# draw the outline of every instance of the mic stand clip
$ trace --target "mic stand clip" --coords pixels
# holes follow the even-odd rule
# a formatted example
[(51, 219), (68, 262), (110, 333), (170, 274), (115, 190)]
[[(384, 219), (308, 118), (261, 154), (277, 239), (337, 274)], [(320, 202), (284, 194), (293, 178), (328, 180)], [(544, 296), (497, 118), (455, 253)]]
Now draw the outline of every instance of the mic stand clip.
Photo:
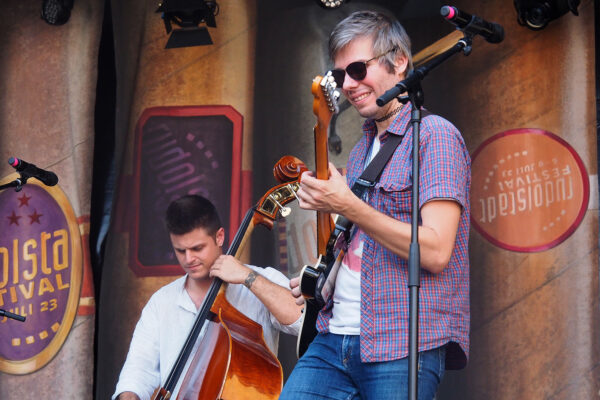
[(28, 178), (28, 177), (23, 178), (22, 176), (20, 180), (20, 178), (18, 178), (13, 181), (3, 185), (0, 185), (0, 190), (2, 190), (11, 187), (15, 187), (15, 191), (17, 192), (21, 191), (22, 187), (26, 182)]

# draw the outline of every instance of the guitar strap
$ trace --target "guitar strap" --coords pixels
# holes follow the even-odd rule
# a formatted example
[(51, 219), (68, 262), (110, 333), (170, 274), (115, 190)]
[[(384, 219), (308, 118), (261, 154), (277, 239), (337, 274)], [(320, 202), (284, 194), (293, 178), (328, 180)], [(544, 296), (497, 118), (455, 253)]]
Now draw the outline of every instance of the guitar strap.
[(374, 186), (379, 179), (382, 171), (395, 151), (397, 147), (401, 142), (404, 136), (396, 135), (390, 135), (390, 136), (385, 144), (364, 170), (360, 177), (356, 180), (351, 189), (356, 196), (362, 199), (366, 191), (370, 188)]
[[(411, 125), (409, 120), (404, 131), (404, 135), (395, 135), (391, 134), (385, 144), (364, 170), (360, 177), (356, 180), (351, 189), (356, 196), (362, 199), (366, 190), (374, 186), (379, 179), (382, 171), (395, 151), (397, 147), (401, 142)], [(422, 118), (424, 118), (432, 113), (425, 110), (421, 110)]]

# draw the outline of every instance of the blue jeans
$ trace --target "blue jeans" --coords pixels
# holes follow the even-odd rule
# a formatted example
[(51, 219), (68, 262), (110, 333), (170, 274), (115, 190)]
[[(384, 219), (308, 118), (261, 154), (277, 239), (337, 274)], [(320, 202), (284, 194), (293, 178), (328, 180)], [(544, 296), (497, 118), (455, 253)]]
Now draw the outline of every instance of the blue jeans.
[[(394, 399), (403, 400), (408, 399), (408, 357), (402, 359), (383, 362), (363, 363), (360, 359), (360, 351), (359, 336), (348, 336), (328, 333), (317, 335), (304, 355), (299, 360), (287, 381), (279, 399), (284, 400), (330, 399), (341, 400), (390, 400)], [(418, 368), (418, 400), (432, 400), (445, 371), (445, 345), (435, 349), (419, 353)]]

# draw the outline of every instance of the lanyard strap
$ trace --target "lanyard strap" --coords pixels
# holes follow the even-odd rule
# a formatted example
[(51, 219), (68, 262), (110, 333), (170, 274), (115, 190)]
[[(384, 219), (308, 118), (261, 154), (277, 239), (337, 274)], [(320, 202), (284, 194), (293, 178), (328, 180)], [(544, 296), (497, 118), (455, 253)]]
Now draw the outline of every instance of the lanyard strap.
[[(395, 151), (397, 147), (402, 141), (403, 138), (410, 127), (410, 120), (407, 124), (403, 136), (392, 134), (385, 144), (371, 161), (357, 180), (356, 180), (351, 189), (356, 196), (362, 199), (366, 190), (374, 186), (378, 180), (385, 166)], [(422, 117), (424, 118), (431, 114), (427, 111), (422, 109)]]
[(404, 136), (396, 135), (390, 135), (390, 137), (378, 153), (371, 161), (357, 180), (356, 180), (351, 189), (356, 196), (362, 199), (366, 190), (374, 186), (380, 177), (382, 171), (397, 147), (401, 142)]

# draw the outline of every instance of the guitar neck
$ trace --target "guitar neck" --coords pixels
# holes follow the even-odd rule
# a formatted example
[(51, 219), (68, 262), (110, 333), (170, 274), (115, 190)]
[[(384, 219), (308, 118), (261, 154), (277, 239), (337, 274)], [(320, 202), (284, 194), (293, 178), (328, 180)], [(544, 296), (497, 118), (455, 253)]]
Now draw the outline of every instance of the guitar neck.
[[(315, 128), (315, 157), (316, 162), (315, 166), (316, 172), (316, 177), (319, 179), (326, 180), (329, 178), (328, 165), (327, 127), (320, 127), (318, 124)], [(325, 254), (327, 250), (327, 244), (330, 235), (334, 227), (330, 213), (328, 213), (317, 211), (317, 254)]]
[[(337, 110), (336, 99), (330, 91), (331, 87), (326, 83), (329, 82), (318, 75), (313, 81), (311, 91), (314, 97), (313, 106), (313, 111), (317, 117), (317, 123), (314, 128), (315, 156), (315, 169), (317, 179), (327, 180), (329, 178), (328, 165), (328, 133), (330, 120), (333, 113)], [(327, 243), (334, 226), (331, 216), (327, 213), (317, 211), (317, 254), (325, 254), (327, 250)]]

